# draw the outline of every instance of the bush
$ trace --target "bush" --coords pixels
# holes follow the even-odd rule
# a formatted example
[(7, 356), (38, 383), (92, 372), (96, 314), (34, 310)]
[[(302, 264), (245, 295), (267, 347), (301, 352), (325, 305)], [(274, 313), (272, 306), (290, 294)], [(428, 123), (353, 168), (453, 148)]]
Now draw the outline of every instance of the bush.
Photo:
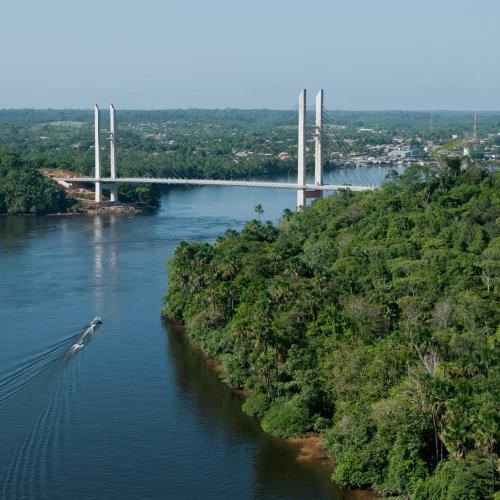
[(335, 471), (332, 475), (332, 479), (333, 481), (343, 485), (360, 486), (367, 484), (367, 478), (364, 466), (356, 453), (350, 451), (342, 455), (342, 460), (337, 462)]
[(425, 464), (420, 455), (419, 450), (420, 444), (418, 435), (413, 438), (406, 436), (406, 440), (399, 437), (396, 441), (389, 454), (389, 462), (387, 470), (387, 478), (384, 489), (389, 492), (405, 493), (413, 488), (419, 479), (425, 478), (427, 471)]
[(485, 459), (478, 459), (474, 460), (470, 458), (457, 463), (450, 460), (443, 461), (436, 469), (434, 475), (425, 481), (420, 481), (414, 491), (412, 497), (416, 500), (478, 500), (491, 498), (493, 494), (493, 469), (491, 460)]
[(292, 398), (291, 400), (279, 399), (272, 403), (269, 409), (265, 414), (262, 420), (262, 427), (264, 431), (276, 437), (295, 437), (303, 435), (309, 428), (309, 411), (299, 402), (297, 398)]
[(269, 408), (269, 400), (267, 396), (263, 393), (256, 393), (252, 395), (243, 403), (242, 407), (242, 411), (248, 415), (260, 418), (263, 418), (265, 413)]
[(118, 188), (118, 195), (120, 200), (130, 203), (137, 203), (150, 209), (155, 209), (160, 206), (161, 192), (157, 184), (139, 184), (135, 185), (131, 184), (120, 184)]

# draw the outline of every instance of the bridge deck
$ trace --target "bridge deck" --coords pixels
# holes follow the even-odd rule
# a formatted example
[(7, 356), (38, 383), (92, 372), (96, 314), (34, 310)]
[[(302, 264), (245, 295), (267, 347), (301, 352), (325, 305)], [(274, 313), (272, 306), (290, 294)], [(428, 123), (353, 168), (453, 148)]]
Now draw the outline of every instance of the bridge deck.
[(374, 190), (376, 186), (371, 186), (328, 184), (321, 185), (309, 184), (300, 185), (295, 183), (281, 182), (249, 181), (223, 180), (197, 179), (156, 178), (130, 178), (122, 177), (114, 179), (110, 178), (72, 177), (65, 177), (56, 179), (68, 182), (89, 182), (93, 183), (98, 182), (105, 184), (124, 183), (145, 183), (171, 185), (222, 186), (230, 186), (283, 189), (290, 189), (295, 190), (299, 189), (329, 191), (335, 191), (348, 189), (361, 192)]

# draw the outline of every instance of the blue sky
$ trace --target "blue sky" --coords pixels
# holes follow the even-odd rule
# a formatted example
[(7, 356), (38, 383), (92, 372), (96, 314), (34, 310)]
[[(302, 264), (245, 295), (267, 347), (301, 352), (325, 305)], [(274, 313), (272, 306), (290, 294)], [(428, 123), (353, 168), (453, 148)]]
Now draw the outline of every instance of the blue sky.
[(500, 0), (318, 0), (311, 2), (291, 0), (120, 0), (0, 0), (0, 108), (17, 107), (89, 107), (95, 102), (105, 104), (111, 101), (121, 108), (233, 107), (248, 108), (292, 108), (300, 89), (306, 87), (313, 93), (323, 86), (327, 108), (354, 109), (500, 109)]

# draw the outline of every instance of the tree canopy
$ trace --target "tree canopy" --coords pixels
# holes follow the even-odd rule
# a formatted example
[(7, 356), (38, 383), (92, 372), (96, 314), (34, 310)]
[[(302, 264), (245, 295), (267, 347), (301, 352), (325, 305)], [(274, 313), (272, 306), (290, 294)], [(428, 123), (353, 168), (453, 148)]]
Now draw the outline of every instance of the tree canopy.
[(498, 308), (500, 257), (498, 173), (453, 161), (438, 167), (411, 167), (402, 175), (392, 174), (376, 192), (355, 194), (348, 191), (318, 201), (300, 213), (286, 212), (277, 228), (269, 222), (249, 221), (240, 234), (230, 229), (213, 244), (182, 242), (169, 263), (169, 284), (163, 315), (183, 321), (191, 339), (206, 355), (221, 361), (225, 382), (253, 393), (242, 406), (245, 412), (260, 418), (264, 430), (276, 436), (296, 436), (317, 431), (336, 463), (333, 479), (344, 485), (372, 487), (385, 494), (427, 499), (490, 498), (498, 483), (500, 410), (500, 333)]
[(16, 155), (0, 150), (0, 213), (19, 214), (43, 214), (61, 212), (66, 212), (76, 205), (55, 182), (46, 178), (38, 171)]

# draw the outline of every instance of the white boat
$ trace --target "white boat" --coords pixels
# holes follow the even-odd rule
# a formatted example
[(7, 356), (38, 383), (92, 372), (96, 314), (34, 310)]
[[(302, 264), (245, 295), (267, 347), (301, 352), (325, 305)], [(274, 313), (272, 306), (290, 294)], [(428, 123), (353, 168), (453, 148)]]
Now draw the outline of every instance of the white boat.
[(85, 346), (84, 342), (86, 337), (94, 332), (97, 327), (102, 324), (102, 320), (98, 317), (95, 317), (87, 326), (79, 338), (76, 343), (71, 346), (68, 351), (68, 354), (72, 355)]

